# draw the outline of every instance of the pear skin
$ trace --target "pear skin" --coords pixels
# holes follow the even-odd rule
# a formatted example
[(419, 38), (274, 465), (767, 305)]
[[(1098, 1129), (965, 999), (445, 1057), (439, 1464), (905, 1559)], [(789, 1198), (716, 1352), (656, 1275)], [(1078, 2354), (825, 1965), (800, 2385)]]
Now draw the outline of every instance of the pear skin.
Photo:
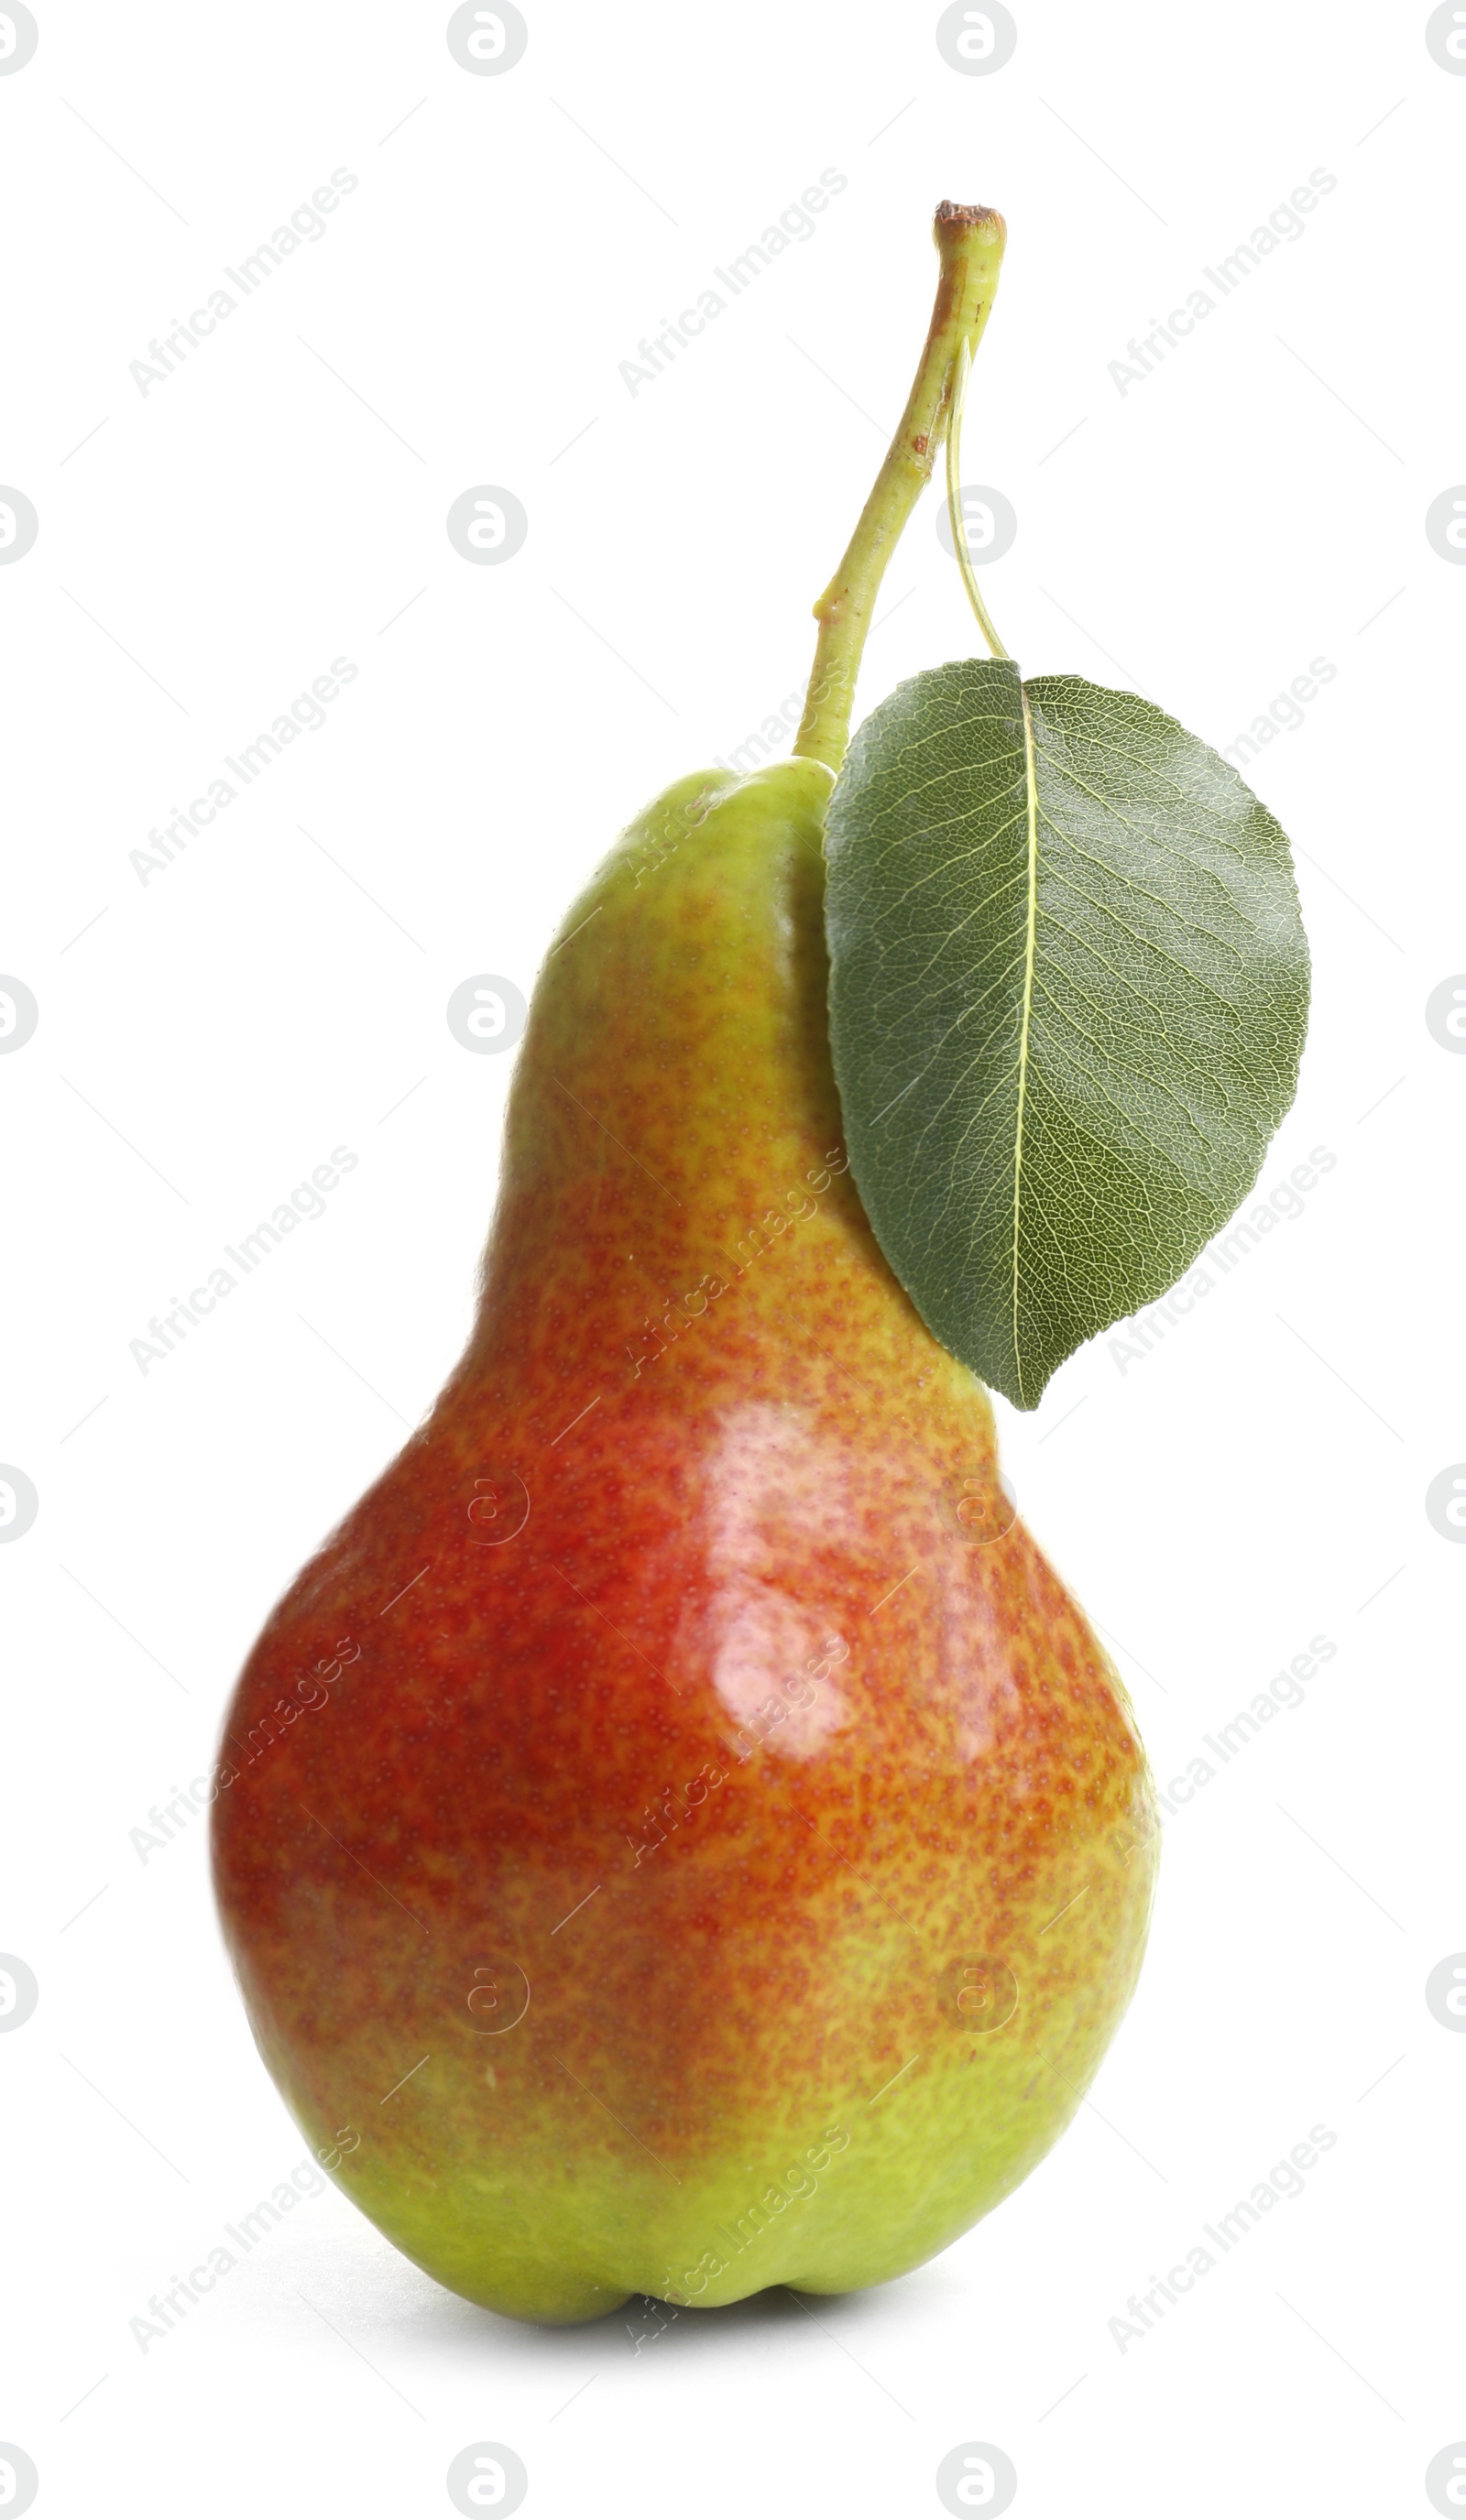
[(594, 2318), (637, 2292), (707, 2308), (781, 2282), (812, 2295), (873, 2284), (923, 2263), (1011, 2193), (1075, 2115), (1133, 1990), (1147, 1931), (1158, 1844), (1154, 1795), (1123, 1689), (1089, 1626), (1004, 1496), (987, 1393), (929, 1333), (876, 1245), (848, 1172), (827, 1042), (821, 832), (832, 773), (799, 758), (740, 778), (718, 770), (679, 781), (630, 828), (568, 916), (536, 990), (512, 1090), (498, 1199), (470, 1346), (428, 1419), (290, 1588), (248, 1661), (226, 1721), (212, 1831), (219, 1911), (260, 2051), (321, 2161), (393, 2243), (446, 2286), (493, 2310), (550, 2323)]

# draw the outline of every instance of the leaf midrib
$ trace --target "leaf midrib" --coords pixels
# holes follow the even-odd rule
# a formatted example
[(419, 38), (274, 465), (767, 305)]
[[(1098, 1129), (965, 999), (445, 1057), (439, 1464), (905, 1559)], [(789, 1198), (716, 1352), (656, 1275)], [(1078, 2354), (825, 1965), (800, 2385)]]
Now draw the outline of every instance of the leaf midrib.
[(1037, 842), (1037, 795), (1033, 731), (1028, 695), (1020, 680), (1019, 691), (1023, 716), (1028, 819), (1028, 903), (1024, 965), (1024, 984), (1019, 1052), (1013, 1194), (1012, 1330), (1015, 1370), (1020, 1394), (1026, 1398), (1019, 1326), (1019, 1282), (1023, 1175), (1023, 1149), (1029, 1049), (1035, 960)]

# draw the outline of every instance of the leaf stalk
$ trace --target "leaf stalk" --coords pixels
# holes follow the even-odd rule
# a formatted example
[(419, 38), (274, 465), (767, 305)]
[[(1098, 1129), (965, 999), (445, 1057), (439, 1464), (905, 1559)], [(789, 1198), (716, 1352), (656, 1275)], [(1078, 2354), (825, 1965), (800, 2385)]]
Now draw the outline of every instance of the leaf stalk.
[(966, 592), (992, 657), (1010, 660), (1010, 652), (1000, 639), (988, 613), (979, 586), (967, 539), (961, 499), (960, 474), (961, 434), (972, 354), (964, 338), (958, 352), (946, 452), (946, 491), (949, 521), (955, 552)]

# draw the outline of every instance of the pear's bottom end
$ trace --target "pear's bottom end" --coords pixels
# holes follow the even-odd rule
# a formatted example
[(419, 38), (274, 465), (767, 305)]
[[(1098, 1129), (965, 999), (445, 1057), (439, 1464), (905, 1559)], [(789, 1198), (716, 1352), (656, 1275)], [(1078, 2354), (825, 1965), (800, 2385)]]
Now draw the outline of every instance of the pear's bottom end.
[(1059, 2135), (1078, 2103), (1074, 2085), (1057, 2078), (1034, 2113), (1032, 2092), (1013, 2090), (980, 2135), (960, 2105), (977, 2078), (965, 2067), (951, 2077), (969, 2089), (949, 2092), (908, 2131), (837, 2120), (802, 2154), (787, 2143), (758, 2168), (751, 2147), (700, 2174), (678, 2173), (676, 2199), (658, 2182), (605, 2158), (578, 2171), (545, 2158), (519, 2180), (440, 2155), (426, 2179), (423, 2164), (344, 2162), (337, 2183), (405, 2256), (446, 2289), (497, 2316), (549, 2327), (591, 2323), (641, 2302), (631, 2333), (649, 2335), (672, 2314), (730, 2309), (761, 2294), (784, 2290), (813, 2298), (853, 2294), (911, 2273), (951, 2244), (1012, 2192)]

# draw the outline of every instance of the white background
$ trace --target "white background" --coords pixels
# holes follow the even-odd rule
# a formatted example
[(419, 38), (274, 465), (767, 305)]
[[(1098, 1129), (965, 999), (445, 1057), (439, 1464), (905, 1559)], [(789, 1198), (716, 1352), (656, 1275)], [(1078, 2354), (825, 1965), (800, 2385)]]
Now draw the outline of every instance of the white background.
[[(1002, 70), (963, 76), (938, 52), (935, 7), (543, 3), (512, 72), (471, 76), (448, 54), (444, 6), (101, 7), (46, 7), (34, 60), (0, 84), (8, 382), (0, 472), (39, 513), (36, 547), (0, 574), (9, 848), (0, 961), (39, 1001), (34, 1039), (0, 1063), (9, 1205), (0, 1456), (35, 1483), (36, 1523), (0, 1554), (8, 1641), (0, 1945), (34, 1969), (40, 2004), (0, 2046), (8, 2269), (0, 2433), (37, 2462), (44, 2513), (439, 2513), (454, 2453), (495, 2439), (526, 2460), (531, 2513), (938, 2512), (937, 2461), (969, 2439), (1008, 2452), (1022, 2514), (1427, 2513), (1426, 2463), (1466, 2432), (1459, 2291), (1466, 2044), (1429, 2012), (1426, 1974), (1466, 1943), (1460, 1825), (1462, 1555), (1426, 1519), (1427, 1483), (1466, 1452), (1457, 1325), (1465, 1067), (1426, 1030), (1426, 996), (1466, 963), (1457, 735), (1465, 577), (1427, 543), (1426, 507), (1466, 474), (1458, 290), (1466, 84), (1430, 58), (1420, 6), (1028, 2)], [(1335, 1168), (1207, 1301), (1124, 1372), (1103, 1339), (1071, 1361), (1032, 1418), (998, 1411), (1024, 1514), (1115, 1645), (1163, 1782), (1316, 1634), (1338, 1648), (1308, 1689), (1170, 1822), (1142, 1987), (1078, 2123), (1016, 2196), (935, 2264), (883, 2290), (806, 2309), (780, 2293), (632, 2344), (623, 2320), (546, 2334), (472, 2310), (406, 2265), (333, 2188), (309, 2201), (146, 2354), (128, 2325), (305, 2154), (252, 2048), (209, 1908), (203, 1821), (141, 1861), (149, 1809), (208, 1766), (226, 1692), (269, 1604), (429, 1404), (465, 1336), (511, 1061), (461, 1050), (443, 1009), (467, 974), (531, 979), (554, 923), (617, 831), (663, 784), (744, 742), (808, 670), (810, 618), (906, 394), (936, 278), (929, 217), (941, 194), (1001, 206), (1012, 241), (974, 385), (965, 472), (1012, 500), (1020, 530), (985, 587), (1022, 665), (1138, 687), (1225, 745), (1321, 654), (1338, 672), (1250, 774), (1294, 839), (1318, 979), (1304, 1080), (1261, 1185), (1324, 1145)], [(977, 643), (928, 493), (893, 566), (859, 703)], [(358, 1167), (226, 1305), (144, 1374), (128, 1344), (340, 1144)], [(186, 854), (143, 883), (128, 856), (341, 654), (358, 678)], [(848, 188), (667, 372), (632, 396), (618, 366), (830, 167)], [(141, 394), (128, 367), (341, 166), (358, 188), (175, 374)], [(1122, 2353), (1108, 2323), (1319, 2123), (1335, 2148), (1193, 2292)], [(1108, 367), (1319, 166), (1338, 187), (1153, 375), (1122, 395)], [(469, 566), (443, 531), (450, 500), (486, 481), (524, 502), (528, 539), (509, 563)]]

